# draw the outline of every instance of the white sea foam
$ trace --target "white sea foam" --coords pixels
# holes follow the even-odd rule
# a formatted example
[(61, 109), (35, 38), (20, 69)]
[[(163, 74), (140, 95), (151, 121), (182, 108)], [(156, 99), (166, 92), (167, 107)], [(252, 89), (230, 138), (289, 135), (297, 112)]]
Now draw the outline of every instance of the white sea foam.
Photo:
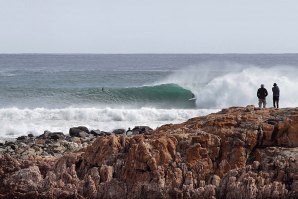
[(26, 134), (30, 132), (34, 133), (35, 135), (42, 134), (44, 130), (57, 131), (61, 131), (67, 134), (70, 127), (82, 125), (89, 127), (91, 129), (98, 129), (108, 131), (118, 128), (126, 128), (141, 125), (147, 125), (154, 128), (163, 124), (183, 122), (190, 118), (207, 114), (218, 110), (212, 110), (200, 109), (196, 110), (184, 109), (159, 109), (151, 108), (131, 109), (121, 108), (117, 109), (109, 108), (78, 108), (68, 107), (70, 108), (56, 109), (39, 108), (31, 109), (7, 108), (0, 109), (0, 122), (1, 130), (0, 137), (11, 138)]
[(214, 63), (210, 65), (196, 67), (194, 66), (179, 72), (175, 72), (164, 80), (157, 83), (174, 83), (192, 91), (197, 97), (197, 106), (201, 109), (176, 109), (134, 108), (133, 106), (122, 108), (73, 108), (73, 107), (57, 109), (43, 108), (26, 109), (14, 108), (4, 108), (0, 109), (0, 122), (1, 128), (0, 137), (15, 137), (31, 132), (35, 134), (41, 134), (44, 130), (68, 132), (69, 128), (75, 126), (84, 125), (92, 129), (97, 129), (110, 131), (116, 128), (126, 128), (138, 125), (147, 125), (153, 128), (168, 123), (179, 123), (196, 116), (205, 115), (211, 112), (216, 112), (218, 109), (233, 106), (245, 106), (251, 104), (257, 105), (257, 101), (256, 92), (262, 82), (269, 91), (268, 102), (268, 106), (272, 106), (271, 100), (272, 96), (271, 87), (275, 81), (279, 86), (281, 91), (280, 103), (281, 107), (294, 107), (298, 106), (298, 102), (296, 99), (298, 96), (298, 68), (289, 66), (262, 67), (250, 66), (244, 66), (232, 64), (226, 64), (219, 70), (219, 66)]
[(167, 78), (161, 83), (175, 83), (192, 91), (196, 95), (197, 99), (196, 103), (199, 108), (221, 108), (233, 106), (245, 106), (251, 104), (257, 105), (258, 102), (256, 94), (260, 84), (265, 84), (269, 94), (267, 98), (268, 106), (272, 106), (272, 93), (271, 88), (276, 81), (281, 91), (280, 102), (281, 107), (294, 107), (298, 106), (298, 81), (297, 77), (298, 73), (298, 68), (291, 66), (279, 66), (269, 67), (243, 66), (232, 64), (225, 64), (221, 70), (217, 73), (207, 67), (191, 67), (188, 69), (175, 73)]

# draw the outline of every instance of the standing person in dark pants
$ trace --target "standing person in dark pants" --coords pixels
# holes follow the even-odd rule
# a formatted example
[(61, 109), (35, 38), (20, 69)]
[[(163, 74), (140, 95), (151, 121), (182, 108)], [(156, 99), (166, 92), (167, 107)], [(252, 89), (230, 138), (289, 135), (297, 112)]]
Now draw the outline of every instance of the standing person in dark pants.
[(274, 108), (279, 108), (279, 100), (280, 92), (279, 88), (275, 82), (272, 89), (273, 95), (273, 102)]
[(261, 84), (261, 88), (259, 88), (257, 92), (257, 96), (259, 100), (259, 108), (262, 108), (262, 104), (264, 109), (265, 107), (266, 109), (266, 98), (268, 94), (268, 93), (265, 87), (264, 88), (264, 84)]

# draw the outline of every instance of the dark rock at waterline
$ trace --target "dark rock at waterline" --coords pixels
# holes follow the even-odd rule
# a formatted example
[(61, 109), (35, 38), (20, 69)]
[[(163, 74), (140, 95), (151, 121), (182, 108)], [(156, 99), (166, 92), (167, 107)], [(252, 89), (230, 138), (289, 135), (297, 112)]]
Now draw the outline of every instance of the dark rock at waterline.
[(16, 139), (19, 141), (24, 141), (28, 139), (28, 137), (26, 136), (21, 136)]
[(153, 130), (153, 129), (148, 126), (135, 126), (132, 130), (133, 134), (151, 134)]
[(95, 136), (102, 136), (106, 134), (102, 131), (98, 130), (91, 130), (90, 133), (91, 134)]
[(53, 132), (55, 133), (51, 133), (48, 137), (50, 138), (48, 139), (59, 140), (60, 139), (61, 140), (65, 138), (65, 135), (61, 132)]
[(14, 144), (14, 142), (10, 141), (5, 141), (5, 145), (8, 146)]
[(112, 134), (109, 132), (101, 131), (103, 134), (108, 136)]
[(80, 137), (84, 138), (88, 136), (88, 134), (84, 131), (83, 131), (80, 129), (76, 127), (72, 127), (74, 128), (70, 128), (69, 133), (70, 136), (73, 137)]
[(38, 136), (37, 138), (40, 139), (47, 139), (48, 137), (52, 132), (51, 132), (47, 130), (46, 131), (45, 130), (43, 134)]
[(87, 132), (85, 133), (90, 134), (90, 132), (88, 128), (84, 126), (80, 126), (78, 127), (74, 127), (81, 130), (82, 131)]
[(16, 150), (16, 145), (12, 144), (14, 145), (10, 145), (11, 149)]
[(87, 135), (91, 133), (90, 132), (88, 128), (83, 126), (78, 126), (80, 127), (74, 127), (70, 128), (69, 133), (70, 136), (75, 137), (84, 137), (89, 136)]
[(60, 140), (65, 139), (65, 135), (61, 132), (54, 132), (48, 131), (44, 131), (44, 133), (36, 138), (41, 139), (45, 139)]
[(117, 135), (121, 134), (125, 134), (126, 133), (125, 129), (115, 129), (113, 132), (113, 134), (119, 134)]

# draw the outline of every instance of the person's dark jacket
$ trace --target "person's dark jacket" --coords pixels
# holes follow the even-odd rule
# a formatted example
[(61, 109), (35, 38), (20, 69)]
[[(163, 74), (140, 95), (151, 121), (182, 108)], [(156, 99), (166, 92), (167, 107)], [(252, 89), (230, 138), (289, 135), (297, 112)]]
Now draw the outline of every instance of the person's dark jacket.
[(265, 99), (268, 94), (267, 90), (264, 88), (259, 88), (257, 94), (258, 98), (261, 99)]
[(272, 89), (273, 95), (275, 97), (279, 97), (280, 93), (279, 87), (278, 86), (274, 86)]

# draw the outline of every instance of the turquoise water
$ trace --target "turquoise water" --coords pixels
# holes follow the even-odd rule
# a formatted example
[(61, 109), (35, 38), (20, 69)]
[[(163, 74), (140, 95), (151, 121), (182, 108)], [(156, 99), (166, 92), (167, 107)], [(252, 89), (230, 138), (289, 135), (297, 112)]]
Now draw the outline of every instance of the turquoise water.
[[(8, 55), (1, 54), (0, 59), (0, 124), (2, 128), (0, 137), (14, 137), (31, 132), (39, 135), (45, 130), (68, 132), (69, 127), (83, 125), (93, 129), (110, 130), (117, 128), (127, 128), (136, 125), (148, 125), (154, 128), (162, 124), (182, 122), (192, 117), (206, 114), (230, 106), (245, 106), (249, 104), (257, 104), (256, 91), (262, 82), (270, 90), (273, 83), (277, 82), (281, 90), (281, 106), (297, 106), (296, 95), (298, 91), (297, 71), (298, 61), (298, 54), (268, 55), (264, 54), (248, 55), (235, 54), (219, 55), (186, 55), (80, 55), (30, 54)], [(191, 96), (196, 95), (196, 100), (190, 101)]]

